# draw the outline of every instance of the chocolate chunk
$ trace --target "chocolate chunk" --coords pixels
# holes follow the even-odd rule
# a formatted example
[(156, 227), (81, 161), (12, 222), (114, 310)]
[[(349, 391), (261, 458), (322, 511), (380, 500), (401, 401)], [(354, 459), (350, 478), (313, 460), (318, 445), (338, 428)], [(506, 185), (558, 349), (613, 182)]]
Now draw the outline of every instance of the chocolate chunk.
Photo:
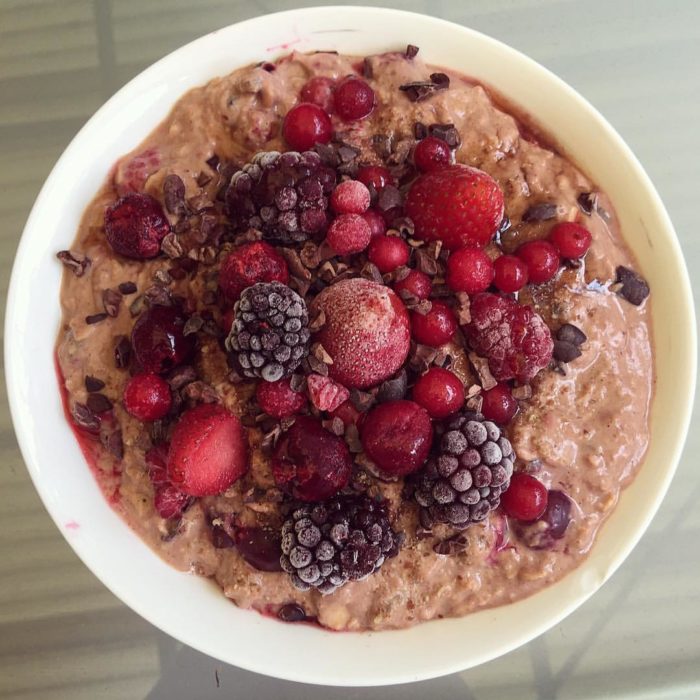
[(284, 605), (280, 608), (277, 614), (279, 619), (285, 622), (299, 622), (307, 620), (306, 614), (303, 608), (299, 605), (294, 603)]
[(415, 251), (416, 268), (420, 271), (432, 277), (436, 275), (438, 271), (438, 265), (434, 256), (425, 248), (420, 248)]
[(302, 392), (306, 390), (307, 383), (305, 375), (299, 374), (292, 374), (290, 378), (290, 387), (292, 391), (297, 392)]
[(86, 390), (89, 392), (97, 392), (104, 388), (105, 382), (99, 379), (89, 375), (86, 375), (84, 381)]
[(374, 263), (368, 262), (361, 268), (360, 275), (364, 278), (373, 281), (379, 284), (383, 284), (383, 277), (378, 267)]
[(524, 384), (526, 385), (517, 386), (512, 389), (512, 393), (513, 397), (519, 400), (524, 400), (528, 399), (532, 397), (532, 387), (528, 384)]
[(175, 391), (179, 390), (187, 384), (197, 379), (197, 374), (194, 368), (188, 365), (182, 365), (172, 370), (166, 379), (172, 390)]
[(528, 222), (533, 222), (549, 220), (556, 217), (557, 213), (557, 204), (550, 202), (543, 202), (531, 206), (527, 209), (522, 218), (523, 221)]
[(446, 142), (450, 148), (457, 148), (461, 141), (459, 133), (453, 124), (434, 124), (429, 127), (429, 134)]
[(163, 183), (163, 191), (165, 207), (168, 212), (172, 214), (178, 214), (183, 213), (186, 207), (185, 202), (185, 193), (186, 189), (183, 180), (176, 174), (169, 174), (165, 179)]
[(468, 545), (468, 540), (465, 534), (460, 533), (454, 536), (436, 543), (433, 548), (436, 554), (451, 556), (464, 552)]
[(448, 88), (450, 83), (450, 79), (448, 75), (441, 72), (431, 73), (430, 78), (434, 85), (436, 85), (438, 89), (444, 89)]
[(214, 154), (204, 162), (214, 171), (217, 171), (220, 163), (220, 158), (215, 154)]
[(128, 367), (131, 356), (131, 344), (129, 340), (126, 336), (123, 335), (117, 336), (114, 350), (116, 367), (120, 369)]
[(597, 193), (589, 192), (581, 192), (577, 198), (577, 203), (581, 211), (585, 214), (589, 216), (591, 215), (596, 205), (598, 196)]
[(351, 423), (346, 427), (344, 437), (349, 449), (352, 454), (359, 454), (363, 450), (357, 426)]
[(424, 124), (420, 122), (416, 122), (414, 126), (414, 135), (417, 140), (422, 140), (428, 136), (428, 128)]
[(357, 410), (361, 412), (365, 412), (369, 410), (375, 402), (375, 398), (373, 394), (369, 392), (364, 392), (357, 389), (352, 389), (350, 393), (350, 401)]
[(172, 301), (170, 293), (167, 289), (160, 285), (155, 284), (145, 290), (144, 295), (146, 302), (151, 305), (170, 306), (172, 305)]
[(167, 286), (172, 283), (173, 279), (169, 272), (163, 269), (160, 269), (155, 272), (153, 277), (155, 282), (163, 286)]
[(68, 250), (64, 250), (57, 253), (57, 257), (65, 267), (72, 270), (76, 277), (80, 277), (84, 275), (86, 269), (89, 265), (91, 261), (88, 257)]
[(194, 334), (201, 330), (204, 324), (204, 320), (200, 314), (195, 313), (190, 316), (185, 323), (183, 330), (183, 335), (186, 336)]
[(102, 291), (102, 300), (105, 311), (110, 317), (115, 317), (118, 315), (122, 299), (122, 295), (119, 291), (109, 288)]
[(80, 403), (75, 403), (71, 410), (71, 414), (75, 423), (80, 427), (89, 430), (95, 430), (99, 428), (100, 423), (98, 419), (90, 408), (84, 404)]
[(114, 429), (105, 429), (100, 432), (100, 440), (104, 448), (118, 460), (121, 461), (124, 455), (124, 449), (122, 433), (121, 429), (118, 428)]
[(465, 292), (456, 292), (455, 296), (458, 302), (455, 308), (458, 322), (461, 325), (466, 325), (471, 321), (470, 304), (470, 300), (469, 295)]
[(103, 413), (112, 409), (112, 403), (104, 394), (98, 393), (92, 393), (88, 395), (87, 406), (93, 413), (98, 414)]
[(391, 139), (388, 135), (382, 134), (375, 134), (372, 138), (373, 147), (375, 151), (380, 158), (385, 159), (391, 154)]
[(203, 171), (201, 171), (196, 179), (196, 183), (201, 189), (207, 185), (214, 179)]
[(405, 54), (406, 58), (411, 59), (412, 59), (417, 55), (419, 51), (419, 47), (416, 46), (411, 44), (408, 44), (406, 48)]
[(330, 432), (339, 437), (343, 436), (345, 431), (345, 427), (342, 419), (337, 416), (329, 420), (322, 421), (323, 427)]
[(568, 363), (581, 356), (582, 352), (577, 345), (567, 341), (555, 340), (554, 342), (553, 355), (554, 359), (560, 362)]
[(417, 81), (399, 86), (399, 90), (405, 93), (409, 100), (413, 102), (423, 101), (432, 95), (438, 89), (432, 81)]
[(137, 291), (137, 287), (135, 283), (129, 281), (118, 284), (118, 288), (119, 292), (123, 295), (129, 295), (134, 293)]
[(468, 355), (469, 360), (479, 378), (482, 388), (487, 391), (495, 387), (498, 383), (491, 373), (489, 366), (488, 360), (479, 356), (475, 352), (470, 352)]
[(210, 385), (200, 380), (197, 380), (188, 384), (182, 389), (182, 393), (186, 398), (198, 403), (217, 403), (220, 398), (217, 391)]
[(377, 205), (380, 210), (384, 212), (390, 211), (392, 209), (402, 206), (403, 202), (403, 198), (398, 188), (392, 185), (386, 185), (379, 194)]
[(98, 323), (108, 318), (108, 313), (97, 313), (90, 315), (86, 316), (85, 319), (86, 324), (91, 325)]
[(405, 397), (407, 390), (407, 384), (408, 380), (406, 371), (402, 369), (399, 373), (392, 378), (385, 381), (380, 385), (376, 398), (378, 402), (382, 402), (399, 400)]
[(583, 331), (573, 324), (565, 323), (557, 331), (556, 336), (557, 340), (568, 342), (578, 346), (586, 342), (587, 338)]
[(618, 266), (616, 272), (617, 275), (616, 282), (622, 285), (617, 293), (633, 305), (639, 306), (646, 298), (650, 292), (650, 288), (645, 280), (632, 270), (623, 266)]

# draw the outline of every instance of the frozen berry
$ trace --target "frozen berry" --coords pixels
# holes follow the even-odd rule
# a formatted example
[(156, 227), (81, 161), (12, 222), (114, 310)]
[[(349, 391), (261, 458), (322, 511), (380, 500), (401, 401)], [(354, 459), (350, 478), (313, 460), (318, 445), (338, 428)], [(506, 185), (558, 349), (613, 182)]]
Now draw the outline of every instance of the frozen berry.
[(458, 326), (455, 314), (447, 305), (439, 301), (433, 301), (430, 310), (424, 314), (414, 311), (411, 316), (412, 335), (418, 343), (435, 347), (440, 346), (448, 342), (453, 338)]
[(362, 214), (369, 208), (370, 200), (370, 194), (368, 188), (361, 182), (357, 180), (347, 180), (338, 184), (331, 195), (330, 202), (331, 207), (336, 214)]
[(280, 558), (282, 553), (279, 532), (269, 527), (246, 527), (242, 526), (235, 528), (233, 541), (238, 552), (245, 561), (257, 570), (270, 572), (281, 571)]
[(257, 386), (256, 397), (261, 410), (273, 417), (279, 419), (291, 416), (303, 410), (307, 403), (305, 393), (298, 391), (294, 391), (291, 387), (291, 379), (287, 377), (273, 382), (260, 381)]
[(382, 274), (390, 272), (403, 265), (407, 265), (410, 255), (410, 248), (404, 240), (396, 236), (377, 236), (371, 239), (368, 251), (368, 257), (371, 262), (376, 265)]
[(510, 486), (501, 496), (501, 505), (506, 515), (517, 520), (526, 521), (536, 520), (544, 513), (547, 506), (548, 495), (546, 487), (536, 478), (523, 472), (519, 472), (512, 475)]
[(168, 383), (158, 375), (150, 373), (134, 375), (128, 382), (123, 393), (123, 401), (125, 410), (134, 417), (142, 421), (154, 421), (162, 418), (169, 412), (172, 402), (170, 388)]
[(370, 411), (362, 424), (361, 439), (363, 447), (368, 457), (383, 471), (391, 475), (402, 476), (418, 470), (424, 463), (430, 451), (433, 437), (432, 423), (426, 410), (413, 401), (399, 400), (386, 402), (377, 406)]
[(360, 252), (366, 248), (370, 242), (371, 236), (370, 226), (360, 214), (342, 214), (334, 219), (328, 228), (326, 240), (335, 253), (339, 255), (348, 255)]
[(378, 193), (388, 185), (394, 185), (395, 181), (389, 170), (382, 166), (362, 166), (357, 173), (357, 179), (368, 187), (371, 185)]
[(115, 188), (120, 196), (132, 192), (142, 192), (146, 182), (151, 175), (158, 171), (162, 162), (160, 151), (156, 147), (152, 147), (132, 157), (127, 157), (119, 161), (115, 169), (114, 180)]
[(428, 136), (417, 143), (413, 156), (416, 167), (422, 172), (430, 172), (437, 169), (442, 168), (450, 164), (451, 156), (451, 150), (447, 143), (441, 139), (433, 136)]
[(367, 388), (378, 384), (394, 374), (403, 364), (408, 354), (410, 343), (410, 328), (408, 314), (402, 302), (390, 288), (360, 277), (339, 281), (323, 290), (312, 302), (310, 310), (314, 317), (323, 311), (325, 323), (314, 337), (331, 357), (333, 362), (329, 366), (329, 373), (332, 378), (350, 388)]
[(472, 297), (470, 307), (471, 321), (463, 329), (472, 348), (476, 353), (488, 359), (490, 371), (498, 382), (513, 379), (523, 383), (529, 383), (539, 371), (547, 366), (552, 357), (553, 343), (550, 331), (541, 317), (529, 306), (521, 305), (513, 299), (489, 293), (482, 293)]
[(549, 241), (543, 240), (536, 240), (526, 242), (517, 249), (516, 254), (527, 266), (529, 283), (540, 284), (549, 281), (556, 273), (559, 268), (560, 263), (560, 259), (558, 251)]
[(505, 383), (501, 382), (491, 389), (482, 392), (483, 401), (481, 411), (486, 418), (501, 425), (505, 425), (510, 422), (515, 415), (518, 409), (518, 402), (513, 396), (509, 386)]
[(384, 217), (378, 212), (372, 209), (370, 209), (361, 215), (362, 217), (369, 225), (372, 238), (385, 234), (387, 227)]
[(352, 471), (352, 460), (347, 446), (344, 440), (324, 429), (317, 419), (307, 416), (297, 416), (293, 425), (281, 436), (273, 454), (272, 465), (273, 475), (277, 485), (299, 500), (308, 502), (325, 500), (332, 497), (348, 484)]
[(528, 269), (526, 264), (519, 258), (513, 255), (503, 255), (494, 260), (494, 284), (501, 292), (508, 293), (515, 293), (524, 287), (528, 280)]
[(257, 241), (244, 244), (232, 250), (223, 260), (219, 274), (219, 285), (229, 301), (236, 301), (244, 289), (259, 282), (271, 282), (275, 281), (286, 284), (289, 278), (287, 264), (284, 258), (268, 243), (261, 241)]
[(591, 245), (592, 239), (591, 233), (581, 225), (571, 222), (561, 222), (553, 227), (549, 234), (549, 240), (558, 251), (563, 258), (572, 259), (577, 259), (583, 257), (586, 253)]
[(167, 483), (155, 487), (154, 492), (154, 506), (160, 517), (166, 519), (180, 517), (192, 500), (191, 496), (185, 493), (172, 484)]
[(303, 86), (300, 92), (300, 98), (302, 102), (315, 104), (323, 109), (327, 113), (331, 113), (333, 106), (333, 94), (335, 87), (335, 81), (331, 78), (323, 76), (314, 76)]
[(349, 390), (329, 377), (314, 373), (307, 375), (307, 386), (310, 398), (312, 403), (318, 410), (332, 412), (349, 398)]
[(488, 255), (481, 250), (472, 248), (463, 248), (452, 253), (448, 259), (446, 281), (451, 290), (458, 292), (465, 292), (471, 295), (485, 291), (490, 285), (494, 278), (494, 267)]
[(144, 372), (161, 374), (170, 370), (189, 359), (194, 351), (195, 343), (193, 334), (185, 336), (183, 331), (185, 323), (185, 318), (176, 308), (156, 305), (143, 312), (134, 325), (131, 335), (131, 343), (137, 363)]
[(353, 76), (349, 76), (341, 81), (336, 87), (334, 95), (334, 104), (336, 113), (345, 121), (352, 121), (364, 118), (371, 113), (375, 105), (375, 95), (373, 90), (365, 81)]
[(247, 438), (242, 425), (238, 418), (219, 404), (200, 404), (182, 414), (173, 432), (168, 455), (168, 474), (172, 483), (185, 493), (194, 496), (216, 495), (224, 491), (247, 471)]
[(362, 415), (354, 406), (350, 400), (346, 400), (331, 412), (331, 417), (340, 419), (346, 427), (353, 425), (357, 426), (361, 419)]
[(410, 270), (407, 276), (395, 282), (394, 289), (400, 296), (402, 291), (406, 292), (417, 299), (422, 300), (429, 298), (432, 291), (432, 281), (428, 275), (418, 270)]
[(124, 196), (108, 207), (105, 213), (105, 234), (108, 242), (115, 252), (126, 257), (137, 259), (152, 258), (160, 254), (161, 241), (170, 231), (170, 225), (160, 203), (152, 197), (146, 194), (131, 193)]
[(416, 237), (425, 240), (442, 240), (447, 249), (452, 250), (467, 246), (481, 248), (489, 242), (499, 228), (504, 214), (504, 201), (503, 194), (497, 182), (485, 172), (465, 165), (452, 165), (419, 176), (412, 184), (407, 196), (405, 206), (406, 214), (413, 220)]
[(316, 143), (326, 144), (330, 141), (332, 133), (332, 126), (330, 118), (326, 112), (316, 104), (308, 103), (301, 103), (291, 109), (287, 114), (283, 123), (283, 136), (291, 148), (301, 151), (313, 148)]
[(464, 387), (460, 379), (451, 371), (438, 367), (432, 367), (426, 373), (419, 377), (413, 388), (413, 400), (427, 410), (431, 417), (439, 419), (446, 418), (460, 409), (464, 403), (465, 398)]

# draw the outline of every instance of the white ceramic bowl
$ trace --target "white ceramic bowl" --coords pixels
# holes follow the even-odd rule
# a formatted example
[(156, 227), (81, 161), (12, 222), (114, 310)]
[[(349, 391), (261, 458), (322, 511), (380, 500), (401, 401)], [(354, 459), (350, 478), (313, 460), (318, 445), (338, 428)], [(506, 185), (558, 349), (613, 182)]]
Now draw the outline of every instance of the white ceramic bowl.
[[(554, 625), (591, 595), (617, 568), (641, 536), (659, 506), (676, 466), (688, 426), (695, 375), (695, 323), (688, 277), (673, 227), (655, 189), (634, 155), (607, 122), (571, 88), (536, 63), (503, 44), (468, 29), (433, 18), (391, 10), (354, 7), (304, 9), (257, 18), (216, 31), (170, 54), (130, 82), (93, 116), (62, 155), (42, 189), (25, 228), (13, 270), (7, 310), (5, 347), (8, 389), (17, 436), (31, 476), (52, 518), (81, 559), (119, 598), (153, 624), (183, 642), (221, 660), (269, 675), (311, 683), (345, 685), (376, 685), (425, 679), (468, 668), (510, 651)], [(424, 60), (463, 72), (492, 85), (530, 113), (613, 199), (625, 234), (652, 288), (658, 379), (649, 452), (643, 468), (623, 496), (585, 563), (562, 581), (521, 602), (461, 618), (437, 621), (398, 632), (335, 634), (309, 626), (287, 625), (235, 607), (210, 582), (172, 570), (151, 552), (108, 506), (96, 485), (63, 415), (54, 367), (53, 348), (59, 322), (58, 290), (62, 271), (54, 252), (70, 246), (82, 213), (118, 156), (134, 148), (167, 114), (174, 102), (188, 89), (243, 65), (278, 56), (288, 50), (335, 49), (343, 53), (365, 54), (403, 48), (409, 42), (419, 43)]]

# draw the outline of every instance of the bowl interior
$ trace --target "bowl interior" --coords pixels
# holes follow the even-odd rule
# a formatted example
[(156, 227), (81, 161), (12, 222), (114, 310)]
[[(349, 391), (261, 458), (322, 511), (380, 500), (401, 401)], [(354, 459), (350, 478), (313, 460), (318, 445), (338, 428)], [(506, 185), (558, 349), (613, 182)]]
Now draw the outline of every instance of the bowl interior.
[[(42, 190), (25, 229), (13, 271), (6, 321), (7, 379), (15, 428), (32, 478), (55, 522), (83, 561), (123, 601), (165, 632), (214, 657), (261, 673), (305, 682), (344, 685), (372, 685), (425, 679), (473, 666), (506, 652), (536, 636), (568, 614), (600, 586), (631, 550), (656, 510), (673, 474), (687, 428), (695, 379), (695, 326), (688, 278), (671, 223), (643, 169), (616, 133), (580, 96), (545, 69), (506, 46), (473, 31), (430, 17), (374, 8), (340, 7), (306, 9), (258, 18), (214, 32), (173, 53), (138, 76), (99, 110), (66, 150)], [(610, 196), (616, 207), (624, 234), (652, 288), (658, 381), (652, 419), (652, 437), (646, 462), (604, 528), (586, 563), (562, 581), (524, 601), (458, 619), (437, 621), (403, 631), (366, 634), (331, 634), (309, 626), (285, 625), (233, 606), (208, 581), (176, 572), (154, 555), (105, 503), (92, 477), (61, 411), (52, 351), (61, 315), (57, 299), (61, 272), (53, 253), (70, 245), (83, 211), (114, 161), (145, 138), (187, 89), (249, 63), (272, 59), (292, 49), (302, 51), (333, 49), (352, 55), (403, 49), (407, 43), (419, 43), (426, 61), (449, 67), (491, 84), (530, 113)], [(464, 641), (479, 638), (478, 648)]]

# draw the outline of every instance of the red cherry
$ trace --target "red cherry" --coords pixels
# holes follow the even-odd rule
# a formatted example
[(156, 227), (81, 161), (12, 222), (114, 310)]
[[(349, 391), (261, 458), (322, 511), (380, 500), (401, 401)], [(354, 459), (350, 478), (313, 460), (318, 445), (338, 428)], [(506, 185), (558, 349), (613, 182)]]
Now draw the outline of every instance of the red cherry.
[(414, 401), (426, 409), (432, 418), (445, 418), (459, 410), (464, 403), (465, 397), (463, 384), (455, 374), (445, 369), (438, 367), (432, 367), (416, 381), (412, 394)]
[(131, 335), (131, 342), (135, 357), (138, 364), (144, 372), (161, 374), (170, 370), (189, 359), (194, 350), (195, 344), (194, 335), (185, 336), (183, 332), (185, 319), (174, 307), (156, 305), (141, 314), (133, 327)]
[(157, 374), (136, 374), (128, 381), (123, 394), (123, 401), (125, 410), (139, 420), (147, 422), (161, 419), (169, 412), (172, 402), (170, 388), (167, 382)]
[(416, 342), (434, 347), (440, 346), (450, 341), (456, 332), (458, 324), (454, 313), (444, 302), (433, 301), (430, 312), (423, 314), (416, 311), (412, 312), (411, 317), (412, 334)]
[(387, 227), (384, 217), (377, 211), (370, 209), (361, 215), (369, 225), (371, 233), (371, 237), (381, 236), (386, 233)]
[(519, 291), (528, 282), (528, 269), (526, 264), (519, 258), (513, 255), (503, 255), (494, 260), (494, 285), (501, 291), (505, 293), (513, 293)]
[(388, 185), (394, 185), (395, 181), (389, 170), (382, 166), (364, 166), (359, 169), (357, 173), (357, 179), (368, 187), (372, 185), (377, 192), (378, 192)]
[(509, 386), (505, 383), (500, 383), (491, 389), (483, 392), (483, 400), (481, 411), (486, 418), (499, 424), (504, 425), (510, 422), (515, 415), (518, 409), (518, 402), (513, 396)]
[(366, 117), (373, 111), (375, 104), (375, 95), (373, 89), (364, 81), (354, 76), (350, 76), (341, 81), (336, 88), (334, 95), (334, 104), (336, 112), (343, 120), (348, 121), (358, 120)]
[(336, 214), (362, 214), (368, 210), (370, 202), (370, 193), (366, 185), (357, 180), (347, 180), (337, 185), (332, 194), (330, 200), (331, 207)]
[(304, 103), (312, 103), (322, 108), (327, 113), (331, 113), (333, 106), (333, 94), (336, 82), (332, 78), (321, 76), (314, 76), (302, 88), (300, 94), (301, 101)]
[(482, 250), (471, 248), (463, 248), (452, 253), (448, 259), (446, 281), (451, 290), (465, 292), (469, 294), (474, 294), (485, 291), (490, 285), (494, 278), (494, 266), (488, 255)]
[(399, 400), (383, 403), (371, 410), (363, 422), (361, 432), (361, 441), (366, 454), (375, 462), (380, 469), (389, 474), (401, 476), (414, 472), (422, 466), (428, 455), (432, 444), (433, 430), (430, 418), (426, 410), (413, 401)]
[(404, 290), (413, 296), (420, 300), (428, 299), (432, 291), (432, 281), (428, 275), (420, 271), (413, 269), (409, 271), (408, 275), (394, 284), (394, 289), (397, 294)]
[(558, 251), (562, 257), (569, 259), (577, 259), (583, 257), (590, 247), (592, 240), (592, 235), (587, 229), (577, 223), (569, 222), (561, 222), (553, 227), (549, 235), (549, 240)]
[(420, 141), (416, 145), (413, 156), (414, 162), (417, 168), (422, 172), (429, 172), (449, 165), (451, 160), (451, 150), (447, 143), (441, 139), (433, 136), (428, 136)]
[(121, 198), (105, 210), (105, 235), (109, 244), (116, 253), (134, 259), (152, 258), (160, 254), (162, 240), (170, 231), (170, 225), (159, 201), (146, 194), (130, 193)]
[(299, 412), (305, 408), (307, 401), (304, 392), (294, 391), (291, 387), (291, 378), (287, 377), (273, 382), (259, 381), (256, 391), (256, 398), (261, 409), (270, 416), (279, 419), (287, 417)]
[(368, 257), (371, 262), (376, 265), (382, 274), (391, 272), (400, 266), (407, 264), (410, 256), (410, 248), (404, 240), (396, 236), (377, 236), (371, 239), (368, 250)]
[(234, 535), (234, 542), (237, 550), (244, 560), (254, 568), (263, 571), (281, 571), (280, 561), (281, 553), (281, 547), (279, 531), (271, 528), (245, 527), (236, 527)]
[(549, 281), (555, 274), (559, 268), (560, 264), (560, 259), (558, 251), (549, 241), (543, 240), (533, 240), (525, 243), (518, 248), (516, 255), (527, 265), (529, 281), (534, 284), (540, 284)]
[(360, 252), (368, 246), (372, 237), (370, 226), (360, 214), (342, 214), (331, 222), (326, 235), (328, 244), (339, 255), (348, 255)]
[(291, 109), (285, 117), (283, 125), (283, 136), (291, 148), (300, 151), (310, 150), (317, 143), (325, 144), (330, 141), (332, 134), (332, 126), (330, 118), (326, 112), (316, 104), (308, 103), (301, 103)]
[(536, 478), (523, 472), (517, 472), (512, 476), (509, 488), (501, 495), (501, 505), (506, 515), (517, 520), (528, 521), (537, 520), (545, 511), (547, 506), (548, 494), (546, 487)]

